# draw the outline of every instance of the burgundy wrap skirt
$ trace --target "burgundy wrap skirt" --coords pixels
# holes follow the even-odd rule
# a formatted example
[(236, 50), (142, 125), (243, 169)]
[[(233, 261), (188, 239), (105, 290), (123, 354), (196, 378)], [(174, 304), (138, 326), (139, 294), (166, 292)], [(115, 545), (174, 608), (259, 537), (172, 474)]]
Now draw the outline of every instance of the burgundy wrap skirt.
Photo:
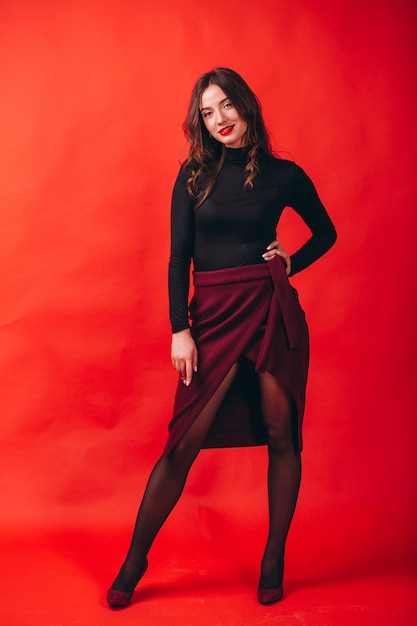
[(203, 447), (231, 447), (267, 444), (267, 435), (263, 421), (257, 373), (268, 372), (275, 376), (290, 395), (297, 423), (297, 448), (302, 449), (302, 429), (309, 358), (309, 335), (304, 313), (299, 303), (297, 292), (289, 283), (282, 258), (278, 256), (267, 263), (203, 272), (194, 272), (194, 294), (190, 304), (191, 331), (198, 350), (198, 372), (194, 374), (191, 385), (187, 387), (179, 380), (175, 397), (173, 414), (164, 453), (169, 454), (200, 413), (234, 364), (239, 362), (239, 369), (214, 420)]

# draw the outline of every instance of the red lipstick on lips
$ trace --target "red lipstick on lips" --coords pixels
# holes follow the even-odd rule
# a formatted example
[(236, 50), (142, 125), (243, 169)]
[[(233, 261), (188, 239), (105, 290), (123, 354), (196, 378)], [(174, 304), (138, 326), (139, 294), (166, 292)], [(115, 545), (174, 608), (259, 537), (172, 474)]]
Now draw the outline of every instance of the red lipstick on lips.
[(223, 136), (225, 136), (231, 133), (234, 127), (234, 125), (230, 126), (228, 126), (220, 130), (219, 133), (220, 134)]

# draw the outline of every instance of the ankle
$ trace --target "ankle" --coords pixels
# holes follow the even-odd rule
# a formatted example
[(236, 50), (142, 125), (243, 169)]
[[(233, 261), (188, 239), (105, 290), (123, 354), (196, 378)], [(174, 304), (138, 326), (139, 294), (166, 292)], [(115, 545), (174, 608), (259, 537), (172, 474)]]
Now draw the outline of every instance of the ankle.
[(131, 562), (127, 559), (121, 568), (112, 586), (113, 589), (120, 592), (129, 593), (133, 592), (134, 589), (144, 574), (148, 566), (148, 562), (146, 558), (140, 562)]
[(282, 549), (274, 550), (276, 549), (267, 548), (264, 553), (263, 558), (262, 556), (261, 566), (266, 568), (271, 567), (275, 567), (279, 564), (284, 562), (284, 552)]
[(282, 552), (277, 555), (264, 555), (261, 564), (261, 573), (259, 586), (266, 589), (278, 587), (282, 585), (284, 566), (284, 558)]

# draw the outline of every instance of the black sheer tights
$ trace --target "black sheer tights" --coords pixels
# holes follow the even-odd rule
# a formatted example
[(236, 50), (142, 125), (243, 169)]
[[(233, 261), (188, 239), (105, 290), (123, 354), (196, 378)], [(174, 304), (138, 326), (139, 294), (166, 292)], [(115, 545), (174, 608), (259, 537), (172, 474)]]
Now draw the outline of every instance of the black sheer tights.
[(170, 456), (163, 455), (156, 464), (150, 476), (138, 514), (130, 547), (125, 561), (112, 586), (115, 590), (127, 592), (132, 591), (145, 567), (147, 554), (159, 530), (177, 502), (183, 490), (189, 470), (200, 450), (214, 417), (224, 398), (237, 370), (237, 365), (234, 365), (203, 410), (185, 434)]
[[(133, 590), (145, 568), (147, 554), (158, 532), (182, 493), (190, 467), (198, 454), (215, 415), (235, 375), (237, 364), (229, 372), (216, 392), (170, 456), (163, 455), (156, 464), (150, 476), (138, 514), (130, 547), (125, 561), (112, 586), (117, 591), (129, 592)], [(269, 458), (268, 483), (270, 518), (270, 527), (268, 539), (262, 563), (260, 585), (265, 588), (274, 587), (280, 584), (282, 576), (282, 563), (286, 538), (296, 503), (300, 477), (300, 456), (294, 452), (290, 402), (275, 378), (267, 373), (260, 375), (261, 395), (264, 415), (269, 435)]]
[(292, 405), (291, 399), (272, 375), (266, 373), (260, 376), (260, 387), (263, 412), (268, 431), (268, 451), (269, 457), (268, 476), (269, 530), (268, 538), (261, 566), (260, 586), (266, 589), (279, 586), (282, 582), (284, 559), (285, 543), (294, 512), (298, 496), (301, 476), (301, 456), (298, 451), (298, 441), (296, 412)]

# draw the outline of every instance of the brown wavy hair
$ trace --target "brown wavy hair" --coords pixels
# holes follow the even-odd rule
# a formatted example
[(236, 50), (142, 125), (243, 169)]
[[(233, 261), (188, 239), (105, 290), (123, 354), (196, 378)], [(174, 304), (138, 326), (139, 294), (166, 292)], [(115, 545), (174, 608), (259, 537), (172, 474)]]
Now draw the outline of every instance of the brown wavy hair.
[(242, 119), (248, 124), (244, 139), (247, 149), (248, 162), (245, 168), (245, 177), (244, 188), (249, 189), (253, 188), (253, 181), (259, 170), (259, 155), (263, 153), (273, 156), (267, 131), (262, 116), (260, 101), (240, 75), (233, 70), (222, 67), (217, 67), (201, 76), (196, 83), (192, 91), (188, 112), (183, 127), (184, 132), (189, 145), (189, 152), (183, 166), (188, 175), (187, 186), (190, 196), (196, 200), (195, 208), (201, 205), (211, 192), (225, 159), (225, 149), (224, 145), (211, 138), (206, 128), (200, 110), (202, 93), (211, 85), (216, 85), (220, 87), (231, 101)]

